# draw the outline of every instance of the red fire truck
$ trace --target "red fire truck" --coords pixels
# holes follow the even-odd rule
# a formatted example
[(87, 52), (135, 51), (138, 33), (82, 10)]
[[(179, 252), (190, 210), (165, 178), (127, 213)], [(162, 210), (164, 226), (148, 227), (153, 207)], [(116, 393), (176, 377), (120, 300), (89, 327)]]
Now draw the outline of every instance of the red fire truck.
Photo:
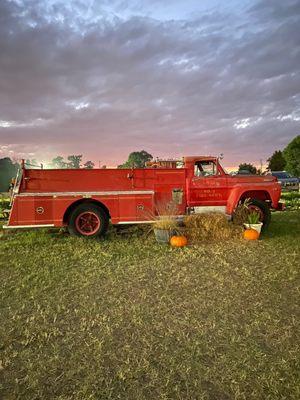
[(251, 198), (251, 206), (260, 213), (261, 221), (266, 225), (270, 220), (270, 209), (281, 209), (280, 197), (282, 189), (274, 176), (241, 175), (231, 176), (224, 171), (217, 156), (184, 157), (181, 168), (176, 167), (176, 163), (170, 163), (168, 168), (118, 169), (26, 169), (23, 162), (20, 176), (16, 181), (12, 196), (12, 206), (6, 228), (57, 227), (66, 226), (71, 234), (93, 237), (104, 234), (108, 227), (109, 221), (114, 225), (125, 224), (150, 223), (158, 216), (161, 205), (176, 204), (177, 215), (182, 215), (207, 211), (221, 211), (232, 217), (237, 204)]

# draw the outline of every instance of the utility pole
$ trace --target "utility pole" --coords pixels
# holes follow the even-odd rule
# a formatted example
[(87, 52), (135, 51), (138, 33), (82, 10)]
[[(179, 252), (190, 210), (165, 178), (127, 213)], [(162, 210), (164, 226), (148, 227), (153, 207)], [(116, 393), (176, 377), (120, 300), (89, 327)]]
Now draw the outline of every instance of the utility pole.
[(260, 166), (261, 176), (262, 174), (263, 170), (262, 172), (263, 165), (263, 161), (264, 160), (260, 159)]

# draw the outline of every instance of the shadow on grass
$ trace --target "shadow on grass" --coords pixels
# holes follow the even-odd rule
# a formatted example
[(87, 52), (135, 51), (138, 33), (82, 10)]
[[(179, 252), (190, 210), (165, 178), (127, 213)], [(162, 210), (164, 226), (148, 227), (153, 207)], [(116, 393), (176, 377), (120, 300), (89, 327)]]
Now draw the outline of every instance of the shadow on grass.
[(266, 239), (271, 238), (300, 239), (300, 211), (286, 211), (284, 212), (274, 212), (272, 215), (272, 219), (270, 225), (263, 234), (261, 238)]
[[(300, 210), (292, 211), (276, 212), (272, 213), (272, 219), (270, 225), (262, 234), (261, 238), (266, 240), (271, 239), (275, 239), (300, 240)], [(57, 240), (69, 240), (70, 236), (66, 228), (37, 229), (33, 230), (3, 230), (0, 222), (0, 239), (18, 239), (21, 235), (23, 240), (36, 240), (39, 242), (46, 241), (50, 238)], [(99, 241), (106, 241), (135, 238), (142, 238), (149, 239), (151, 236), (152, 230), (150, 225), (121, 225), (116, 227), (111, 225), (106, 235), (106, 236), (88, 240)]]
[(151, 231), (151, 227), (148, 225), (124, 225), (116, 226), (110, 225), (108, 231), (104, 236), (94, 237), (88, 238), (90, 237), (82, 238), (83, 237), (70, 236), (67, 228), (53, 228), (43, 231), (48, 233), (48, 235), (55, 239), (60, 240), (68, 239), (70, 238), (82, 240), (95, 241), (102, 242), (111, 240), (116, 239), (125, 238), (123, 239), (133, 238), (146, 237), (150, 235)]

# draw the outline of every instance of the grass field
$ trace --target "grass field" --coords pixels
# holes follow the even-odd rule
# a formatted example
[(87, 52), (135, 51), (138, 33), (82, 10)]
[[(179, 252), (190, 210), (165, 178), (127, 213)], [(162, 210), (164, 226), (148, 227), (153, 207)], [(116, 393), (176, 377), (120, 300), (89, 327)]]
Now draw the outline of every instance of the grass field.
[(90, 399), (166, 399), (210, 399), (215, 400), (238, 399), (300, 399), (299, 284), (300, 237), (300, 211), (282, 213), (275, 213), (270, 227), (259, 242), (230, 241), (222, 243), (205, 244), (178, 249), (156, 244), (152, 236), (139, 229), (117, 234), (111, 231), (105, 240), (84, 240), (53, 232), (23, 232), (2, 236), (0, 240), (0, 399)]
[(1, 219), (4, 218), (3, 211), (4, 210), (9, 208), (10, 198), (9, 200), (8, 194), (4, 193), (0, 193), (0, 222), (1, 224)]
[(286, 205), (287, 209), (291, 209), (296, 210), (296, 209), (300, 210), (300, 192), (283, 192), (282, 195), (281, 201), (283, 201)]

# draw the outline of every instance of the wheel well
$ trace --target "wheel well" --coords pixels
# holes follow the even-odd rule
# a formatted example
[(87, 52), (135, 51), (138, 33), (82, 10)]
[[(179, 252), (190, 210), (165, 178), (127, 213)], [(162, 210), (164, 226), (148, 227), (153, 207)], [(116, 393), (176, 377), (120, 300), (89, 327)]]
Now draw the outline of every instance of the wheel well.
[(108, 208), (102, 203), (96, 200), (92, 199), (80, 199), (71, 204), (67, 209), (64, 214), (63, 218), (63, 222), (66, 224), (67, 224), (70, 216), (74, 209), (78, 206), (82, 204), (87, 204), (87, 203), (95, 205), (99, 207), (107, 214), (108, 218), (110, 218), (110, 214)]
[(260, 200), (263, 201), (271, 201), (271, 198), (268, 192), (267, 191), (257, 190), (253, 190), (251, 191), (247, 191), (242, 194), (239, 201), (245, 201), (247, 198)]

